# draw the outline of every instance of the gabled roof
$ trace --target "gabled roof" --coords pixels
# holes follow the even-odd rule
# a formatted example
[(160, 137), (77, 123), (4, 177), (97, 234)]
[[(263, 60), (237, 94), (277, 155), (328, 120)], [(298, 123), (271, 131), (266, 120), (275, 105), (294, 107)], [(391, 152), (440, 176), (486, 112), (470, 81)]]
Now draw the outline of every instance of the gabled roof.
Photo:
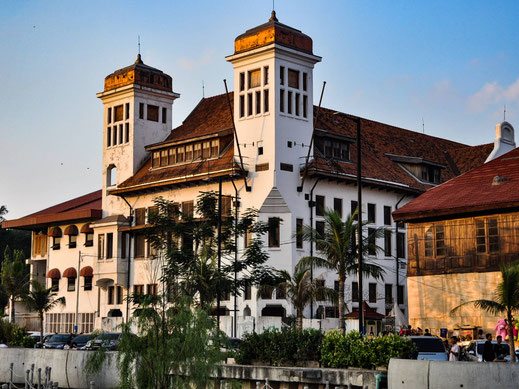
[(93, 192), (56, 205), (18, 219), (6, 220), (2, 222), (2, 228), (35, 229), (42, 228), (54, 224), (64, 224), (68, 222), (84, 221), (89, 220), (96, 220), (102, 218), (102, 190)]
[(393, 213), (395, 220), (415, 220), (434, 217), (457, 216), (491, 211), (500, 212), (515, 208), (519, 209), (519, 148), (517, 148), (502, 156), (438, 186), (428, 191)]
[(268, 196), (267, 196), (260, 209), (260, 213), (290, 213), (290, 210), (284, 199), (282, 195), (277, 188), (278, 187), (273, 187)]

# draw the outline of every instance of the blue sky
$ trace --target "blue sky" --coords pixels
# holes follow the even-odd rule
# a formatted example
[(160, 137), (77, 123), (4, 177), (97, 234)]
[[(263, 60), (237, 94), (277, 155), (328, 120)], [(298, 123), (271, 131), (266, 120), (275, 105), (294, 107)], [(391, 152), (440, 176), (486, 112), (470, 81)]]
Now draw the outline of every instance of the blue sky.
[[(224, 93), (223, 78), (232, 83), (232, 66), (223, 58), (233, 52), (233, 41), (237, 35), (268, 20), (272, 1), (113, 1), (65, 2), (48, 0), (44, 2), (20, 1), (2, 3), (0, 31), (0, 152), (3, 162), (0, 166), (0, 205), (7, 205), (9, 218), (17, 218), (101, 187), (102, 104), (94, 95), (103, 89), (103, 78), (113, 71), (132, 63), (137, 55), (137, 36), (141, 35), (142, 55), (145, 63), (163, 70), (173, 77), (173, 88), (182, 95), (174, 104), (174, 126), (178, 125), (202, 98), (202, 80), (206, 96)], [(507, 104), (507, 120), (519, 129), (519, 30), (517, 26), (519, 1), (303, 1), (275, 0), (279, 21), (302, 30), (314, 39), (314, 53), (323, 57), (314, 72), (315, 88), (320, 89), (323, 80), (327, 81), (323, 106), (420, 132), (424, 118), (426, 133), (472, 145), (493, 142), (495, 124), (503, 119), (503, 105)]]

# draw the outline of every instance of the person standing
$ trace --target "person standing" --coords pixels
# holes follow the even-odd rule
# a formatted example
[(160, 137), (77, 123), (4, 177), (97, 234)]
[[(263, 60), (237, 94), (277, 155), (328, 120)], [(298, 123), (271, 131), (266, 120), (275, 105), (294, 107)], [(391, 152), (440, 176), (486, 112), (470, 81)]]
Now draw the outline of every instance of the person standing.
[(432, 336), (429, 330), (429, 329), (426, 328), (425, 331), (424, 336)]
[(483, 361), (488, 362), (493, 362), (496, 357), (495, 355), (494, 348), (492, 342), (492, 336), (489, 332), (486, 335), (486, 340), (484, 344), (483, 353), (482, 355)]
[(452, 336), (454, 337), (451, 337), (451, 347), (449, 351), (449, 361), (459, 361), (460, 351), (460, 347), (458, 344), (458, 340), (456, 336)]

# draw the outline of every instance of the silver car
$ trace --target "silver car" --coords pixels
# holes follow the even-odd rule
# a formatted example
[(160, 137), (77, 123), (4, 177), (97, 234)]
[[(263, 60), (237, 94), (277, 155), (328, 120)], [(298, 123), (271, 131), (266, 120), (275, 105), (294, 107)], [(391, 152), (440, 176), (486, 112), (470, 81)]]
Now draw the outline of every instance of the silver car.
[[(472, 340), (467, 347), (466, 351), (467, 359), (472, 361), (483, 362), (483, 356), (482, 356), (484, 348), (485, 340)], [(504, 359), (510, 363), (510, 349), (508, 343), (502, 342), (501, 344), (505, 347), (507, 354)], [(497, 344), (497, 340), (492, 340), (493, 348)], [(517, 356), (517, 349), (516, 354)]]
[(424, 360), (443, 361), (447, 361), (448, 359), (447, 353), (442, 339), (435, 336), (410, 336), (406, 338), (411, 340), (417, 347), (417, 353), (413, 354), (413, 359)]

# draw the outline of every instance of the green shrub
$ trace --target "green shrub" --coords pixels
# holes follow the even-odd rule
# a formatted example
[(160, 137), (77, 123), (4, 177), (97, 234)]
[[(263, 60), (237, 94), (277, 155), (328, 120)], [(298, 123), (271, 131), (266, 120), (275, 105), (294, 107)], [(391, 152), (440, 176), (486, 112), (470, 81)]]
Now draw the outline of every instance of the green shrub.
[(235, 358), (237, 363), (242, 364), (250, 364), (254, 362), (260, 362), (272, 366), (298, 366), (303, 364), (308, 361), (319, 361), (320, 357), (320, 351), (319, 346), (323, 338), (323, 334), (318, 330), (308, 329), (300, 332), (293, 328), (284, 328), (280, 331), (275, 329), (265, 331), (261, 334), (253, 333), (246, 334), (243, 338), (236, 352)]
[(27, 329), (23, 328), (16, 327), (13, 332), (11, 341), (9, 342), (9, 346), (21, 346), (25, 348), (33, 348), (36, 342), (35, 338), (31, 338), (27, 333)]
[(0, 344), (9, 344), (13, 338), (13, 336), (14, 332), (17, 327), (16, 324), (10, 323), (4, 319), (0, 319)]
[(383, 366), (387, 367), (391, 358), (400, 358), (410, 356), (416, 346), (409, 340), (396, 335), (390, 335), (372, 338), (363, 337), (362, 339), (357, 331), (352, 331), (344, 335), (337, 329), (326, 334), (321, 344), (321, 363), (323, 367), (338, 368), (357, 367), (370, 369)]

